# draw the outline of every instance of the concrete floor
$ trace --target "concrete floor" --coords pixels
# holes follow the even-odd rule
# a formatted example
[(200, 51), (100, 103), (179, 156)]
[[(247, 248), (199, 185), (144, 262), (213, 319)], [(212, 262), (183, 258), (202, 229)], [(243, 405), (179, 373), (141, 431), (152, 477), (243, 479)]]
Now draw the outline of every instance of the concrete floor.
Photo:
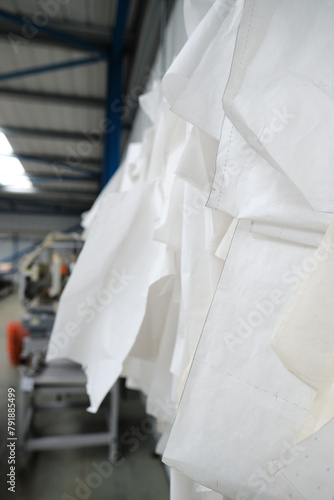
[[(21, 473), (16, 474), (16, 494), (8, 492), (6, 483), (8, 470), (7, 458), (9, 453), (6, 447), (7, 429), (6, 421), (7, 411), (7, 387), (17, 388), (18, 380), (18, 370), (11, 366), (8, 360), (6, 345), (6, 325), (8, 321), (19, 320), (24, 311), (15, 294), (0, 300), (0, 499), (12, 498), (19, 500), (169, 500), (169, 485), (161, 460), (152, 453), (153, 444), (149, 434), (142, 431), (143, 425), (147, 420), (139, 394), (135, 391), (123, 391), (120, 412), (120, 434), (123, 444), (120, 449), (121, 459), (119, 464), (112, 466), (107, 460), (107, 447), (73, 449), (69, 450), (36, 452), (28, 456), (27, 462)], [(83, 410), (77, 409), (38, 413), (34, 421), (34, 428), (37, 435), (84, 431), (88, 432), (102, 429), (105, 424), (104, 416), (101, 411), (96, 415), (89, 414)]]

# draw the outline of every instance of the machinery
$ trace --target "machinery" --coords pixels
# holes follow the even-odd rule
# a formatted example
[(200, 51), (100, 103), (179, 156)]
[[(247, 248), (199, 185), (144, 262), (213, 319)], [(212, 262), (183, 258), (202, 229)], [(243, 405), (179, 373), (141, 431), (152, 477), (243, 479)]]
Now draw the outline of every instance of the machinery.
[(13, 264), (9, 262), (3, 262), (1, 263), (0, 264), (0, 299), (10, 294), (14, 291), (14, 285), (12, 280), (11, 279), (11, 275), (14, 271), (13, 268)]
[(53, 325), (59, 298), (73, 269), (83, 243), (81, 236), (75, 233), (67, 234), (56, 232), (49, 234), (40, 246), (25, 257), (20, 267), (19, 297), (27, 311), (22, 320), (23, 330), (29, 332), (24, 337), (22, 342), (21, 363), (29, 366), (31, 370), (36, 370), (38, 365), (43, 362), (45, 355), (49, 338)]
[(50, 233), (39, 247), (27, 256), (22, 263), (19, 287), (19, 296), (27, 311), (22, 320), (21, 328), (10, 325), (20, 339), (19, 371), (20, 375), (18, 422), (18, 442), (22, 458), (28, 451), (102, 445), (109, 445), (109, 459), (113, 461), (117, 460), (119, 391), (117, 382), (112, 389), (106, 402), (107, 416), (107, 429), (102, 432), (56, 436), (52, 435), (36, 437), (31, 434), (31, 425), (36, 411), (50, 409), (55, 410), (80, 406), (87, 407), (88, 400), (86, 392), (86, 377), (80, 365), (67, 360), (59, 360), (46, 363), (45, 359), (49, 338), (51, 333), (60, 296), (72, 272), (83, 243), (82, 238), (76, 234)]

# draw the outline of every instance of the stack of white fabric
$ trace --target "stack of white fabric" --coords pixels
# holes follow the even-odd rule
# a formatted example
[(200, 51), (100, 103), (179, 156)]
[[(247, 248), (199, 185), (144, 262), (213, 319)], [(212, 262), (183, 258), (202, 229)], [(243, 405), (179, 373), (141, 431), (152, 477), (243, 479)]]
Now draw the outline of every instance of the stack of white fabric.
[(333, 219), (334, 205), (334, 144), (331, 140), (334, 72), (332, 61), (334, 5), (331, 1), (301, 0), (186, 0), (185, 17), (189, 40), (160, 83), (141, 99), (141, 105), (153, 122), (140, 143), (131, 145), (122, 166), (85, 217), (86, 242), (74, 272), (62, 296), (49, 348), (49, 359), (66, 356), (82, 364), (87, 372), (91, 411), (95, 411), (119, 375), (126, 375), (129, 387), (140, 388), (147, 396), (147, 411), (158, 419), (163, 436), (158, 448), (172, 469), (171, 500), (277, 500), (292, 499), (333, 500), (334, 488), (334, 338), (332, 331), (334, 269)]

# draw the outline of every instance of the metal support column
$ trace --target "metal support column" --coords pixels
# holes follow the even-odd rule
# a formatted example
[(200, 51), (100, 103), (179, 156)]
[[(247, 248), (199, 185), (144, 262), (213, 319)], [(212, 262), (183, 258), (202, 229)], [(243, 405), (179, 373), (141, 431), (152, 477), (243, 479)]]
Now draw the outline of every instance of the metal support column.
[(116, 24), (111, 44), (112, 48), (109, 53), (109, 57), (107, 63), (107, 90), (106, 113), (106, 119), (104, 137), (103, 166), (101, 181), (101, 189), (105, 186), (119, 166), (120, 160), (121, 136), (121, 123), (122, 101), (121, 91), (122, 73), (122, 52), (127, 16), (131, 0), (119, 0), (118, 5)]
[(121, 62), (109, 58), (107, 70), (108, 74), (107, 81), (107, 105), (104, 138), (103, 167), (101, 179), (101, 187), (104, 187), (115, 172), (119, 166), (120, 160), (121, 123), (121, 118), (120, 114), (121, 108)]

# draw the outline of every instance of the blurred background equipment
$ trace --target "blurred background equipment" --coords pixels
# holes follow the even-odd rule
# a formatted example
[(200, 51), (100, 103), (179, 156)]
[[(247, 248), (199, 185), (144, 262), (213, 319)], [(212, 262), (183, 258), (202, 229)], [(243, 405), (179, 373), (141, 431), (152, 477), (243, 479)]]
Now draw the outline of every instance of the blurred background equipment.
[(31, 435), (31, 425), (36, 412), (40, 410), (52, 409), (53, 411), (66, 408), (87, 408), (86, 377), (80, 365), (66, 360), (47, 363), (45, 359), (49, 338), (53, 325), (59, 299), (70, 275), (83, 245), (83, 240), (79, 234), (50, 233), (40, 246), (26, 256), (21, 263), (19, 275), (19, 296), (28, 313), (23, 316), (22, 322), (10, 322), (7, 326), (7, 346), (9, 357), (13, 365), (18, 366), (20, 375), (18, 398), (19, 405), (17, 425), (19, 450), (21, 454), (21, 462), (27, 451), (105, 445), (109, 446), (108, 457), (113, 462), (117, 457), (117, 441), (119, 394), (118, 383), (111, 389), (108, 403), (106, 431), (100, 432), (37, 437)]

